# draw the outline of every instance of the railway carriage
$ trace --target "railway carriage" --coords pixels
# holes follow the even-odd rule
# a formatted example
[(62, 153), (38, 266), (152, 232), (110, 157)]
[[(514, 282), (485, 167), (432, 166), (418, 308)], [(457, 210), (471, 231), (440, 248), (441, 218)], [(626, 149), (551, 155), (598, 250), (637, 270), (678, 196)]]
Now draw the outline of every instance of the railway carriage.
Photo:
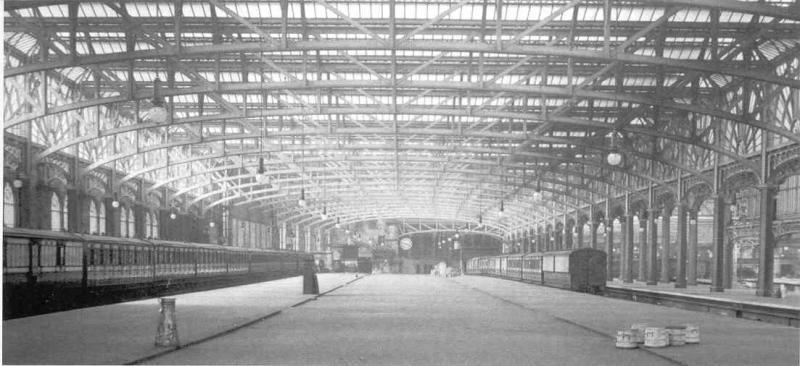
[(601, 293), (605, 290), (606, 276), (606, 253), (589, 247), (566, 251), (534, 253), (472, 258), (467, 264), (467, 274), (486, 274), (514, 280), (522, 280), (538, 284), (583, 292), (596, 293)]
[(6, 228), (3, 237), (3, 249), (4, 317), (21, 311), (22, 315), (39, 312), (32, 308), (48, 302), (69, 308), (85, 302), (87, 298), (123, 293), (147, 294), (166, 289), (191, 287), (209, 283), (217, 284), (226, 281), (264, 280), (299, 275), (302, 271), (302, 262), (312, 256), (303, 253), (221, 246), (215, 245), (112, 237), (16, 228)]

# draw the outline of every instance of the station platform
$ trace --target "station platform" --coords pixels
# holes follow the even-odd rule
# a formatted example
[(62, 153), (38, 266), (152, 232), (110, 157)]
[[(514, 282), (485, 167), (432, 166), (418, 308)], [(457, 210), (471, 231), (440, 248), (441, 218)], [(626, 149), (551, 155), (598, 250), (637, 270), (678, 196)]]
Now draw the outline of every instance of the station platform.
[(800, 291), (793, 288), (785, 293), (782, 297), (764, 297), (755, 295), (756, 289), (750, 284), (734, 283), (731, 289), (726, 289), (722, 292), (710, 292), (710, 285), (701, 283), (683, 288), (675, 288), (673, 283), (659, 283), (655, 285), (647, 285), (645, 282), (635, 281), (631, 283), (624, 283), (618, 279), (614, 279), (614, 281), (609, 281), (608, 286), (652, 291), (664, 293), (671, 293), (683, 295), (704, 297), (741, 303), (746, 303), (789, 308), (793, 308), (800, 311)]
[[(164, 348), (154, 346), (160, 306), (157, 298), (79, 309), (3, 321), (2, 364), (122, 364), (136, 361), (164, 352)], [(185, 345), (222, 334), (242, 325), (273, 315), (287, 308), (316, 297), (302, 294), (302, 276), (227, 288), (168, 296), (176, 299), (176, 314), (180, 343)], [(318, 274), (320, 294), (332, 290), (357, 279), (353, 273)]]
[[(493, 365), (508, 364), (547, 365), (798, 365), (800, 337), (796, 328), (615, 299), (494, 278), (474, 276), (443, 278), (419, 275), (374, 275), (355, 279), (353, 274), (320, 274), (321, 297), (300, 296), (300, 277), (265, 283), (177, 296), (178, 330), (184, 347), (164, 352), (153, 346), (158, 307), (154, 299), (12, 320), (4, 323), (3, 363), (114, 364), (135, 362), (153, 364), (371, 365)], [(631, 323), (649, 323), (654, 325), (699, 324), (701, 331), (701, 344), (663, 348), (618, 349), (614, 345), (616, 330), (629, 327)]]

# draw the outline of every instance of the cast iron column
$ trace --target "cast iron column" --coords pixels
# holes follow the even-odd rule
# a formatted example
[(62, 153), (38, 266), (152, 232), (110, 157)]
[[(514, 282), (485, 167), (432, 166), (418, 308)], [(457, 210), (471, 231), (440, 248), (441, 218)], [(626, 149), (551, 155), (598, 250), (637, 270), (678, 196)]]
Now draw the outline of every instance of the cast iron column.
[(638, 271), (638, 275), (637, 279), (640, 281), (647, 281), (647, 262), (648, 258), (647, 253), (647, 227), (648, 219), (640, 217), (639, 224), (639, 252)]
[(625, 230), (624, 241), (625, 249), (624, 272), (623, 282), (628, 283), (633, 283), (633, 272), (634, 240), (634, 233), (633, 216), (629, 214), (625, 216)]
[(713, 256), (712, 261), (713, 265), (712, 272), (712, 280), (710, 292), (724, 292), (723, 281), (724, 249), (725, 209), (725, 203), (722, 195), (718, 193), (712, 196), (713, 204), (713, 216), (712, 239)]
[(697, 267), (698, 245), (698, 211), (689, 210), (689, 216), (688, 236), (687, 240), (688, 242), (687, 265), (687, 285), (693, 286), (697, 285)]
[(733, 247), (734, 245), (732, 236), (727, 229), (732, 223), (733, 215), (731, 209), (734, 206), (728, 205), (724, 211), (724, 220), (723, 241), (724, 245), (723, 256), (723, 287), (726, 289), (732, 289), (734, 272), (733, 253)]
[[(605, 228), (606, 232), (606, 236), (605, 251), (607, 255), (607, 280), (609, 281), (613, 280), (613, 269), (614, 265), (613, 246), (613, 220), (607, 218)], [(596, 240), (596, 233), (594, 236)]]
[(773, 230), (773, 222), (776, 212), (776, 187), (768, 185), (758, 185), (760, 197), (759, 214), (759, 242), (760, 246), (759, 259), (759, 267), (756, 296), (772, 297), (773, 291), (774, 269), (774, 250), (775, 242)]
[(663, 209), (661, 230), (662, 236), (661, 266), (660, 281), (667, 283), (671, 282), (670, 263), (671, 247), (670, 229), (671, 209), (666, 207)]
[(654, 208), (650, 208), (648, 214), (647, 226), (648, 240), (647, 274), (647, 285), (656, 285), (658, 280), (658, 271), (659, 269), (657, 264), (658, 256), (657, 230), (656, 217), (658, 209)]
[(677, 248), (676, 277), (675, 288), (686, 288), (687, 285), (686, 280), (687, 240), (686, 242), (686, 215), (685, 204), (682, 202), (678, 202), (676, 209), (676, 217), (677, 221), (676, 225), (676, 234)]

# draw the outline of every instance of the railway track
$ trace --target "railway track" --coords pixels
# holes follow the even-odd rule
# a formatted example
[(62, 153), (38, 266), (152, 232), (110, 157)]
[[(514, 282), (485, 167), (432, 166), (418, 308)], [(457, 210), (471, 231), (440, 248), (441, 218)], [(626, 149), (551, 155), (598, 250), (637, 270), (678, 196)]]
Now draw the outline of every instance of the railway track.
[(800, 328), (800, 309), (786, 306), (738, 302), (701, 296), (666, 293), (636, 289), (619, 287), (608, 284), (605, 289), (605, 295), (609, 297), (678, 308), (695, 311), (708, 312), (731, 317), (768, 322)]

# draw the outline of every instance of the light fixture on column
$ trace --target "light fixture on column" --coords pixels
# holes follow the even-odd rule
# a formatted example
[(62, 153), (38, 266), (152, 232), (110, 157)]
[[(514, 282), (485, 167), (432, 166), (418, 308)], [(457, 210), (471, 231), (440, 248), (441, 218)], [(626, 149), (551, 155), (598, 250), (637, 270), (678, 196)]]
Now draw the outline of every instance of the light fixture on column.
[(177, 214), (175, 213), (174, 209), (172, 209), (170, 210), (170, 214), (169, 216), (171, 220), (175, 220), (177, 218)]
[(120, 203), (118, 199), (117, 193), (114, 193), (114, 197), (111, 203), (111, 206), (116, 209), (117, 208), (120, 206)]
[(504, 202), (502, 199), (500, 202), (499, 212), (498, 210), (498, 215), (502, 216), (504, 213)]
[(305, 193), (304, 188), (301, 188), (300, 193), (300, 197), (298, 200), (298, 205), (302, 207), (306, 207), (307, 203), (305, 199)]
[(160, 80), (157, 76), (153, 81), (153, 99), (151, 100), (152, 106), (147, 112), (145, 117), (148, 120), (155, 123), (163, 123), (167, 121), (168, 112), (164, 105), (165, 103), (162, 97), (159, 96), (158, 92), (159, 90)]
[(19, 173), (18, 173), (13, 180), (12, 183), (13, 188), (18, 189), (22, 188), (23, 186), (23, 182), (20, 177)]
[(215, 226), (215, 222), (211, 221), (210, 223), (209, 221), (209, 226), (210, 228), (214, 228)]
[(327, 220), (328, 218), (326, 207), (327, 206), (323, 206), (323, 209), (321, 215), (322, 220)]
[(621, 164), (622, 160), (622, 156), (619, 152), (616, 145), (616, 136), (617, 132), (612, 130), (611, 135), (611, 142), (610, 144), (612, 151), (608, 153), (606, 161), (607, 160), (608, 164), (613, 166), (617, 166)]

